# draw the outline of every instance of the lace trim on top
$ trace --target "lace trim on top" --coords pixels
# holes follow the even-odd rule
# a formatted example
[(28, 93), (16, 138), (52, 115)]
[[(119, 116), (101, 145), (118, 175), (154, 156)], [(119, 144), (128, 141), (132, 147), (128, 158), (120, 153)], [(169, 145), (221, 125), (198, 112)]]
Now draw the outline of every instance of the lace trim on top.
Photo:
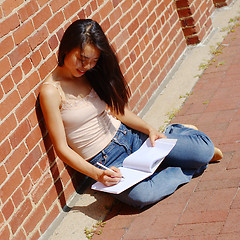
[(78, 103), (82, 103), (89, 104), (89, 99), (98, 97), (95, 91), (93, 90), (95, 89), (91, 89), (90, 93), (87, 96), (83, 97), (80, 96), (76, 97), (71, 95), (67, 97), (63, 100), (62, 98), (62, 102), (61, 109), (69, 109), (77, 107), (80, 104)]
[(83, 103), (88, 104), (88, 102), (90, 98), (94, 98), (98, 97), (98, 96), (94, 90), (93, 87), (91, 90), (89, 94), (84, 97), (79, 96), (77, 97), (70, 95), (66, 97), (66, 96), (64, 97), (60, 89), (60, 85), (59, 87), (57, 84), (50, 82), (45, 82), (42, 84), (47, 85), (51, 85), (55, 87), (58, 91), (60, 95), (61, 99), (61, 108), (62, 110), (66, 109), (70, 109), (76, 107), (77, 107), (80, 102)]

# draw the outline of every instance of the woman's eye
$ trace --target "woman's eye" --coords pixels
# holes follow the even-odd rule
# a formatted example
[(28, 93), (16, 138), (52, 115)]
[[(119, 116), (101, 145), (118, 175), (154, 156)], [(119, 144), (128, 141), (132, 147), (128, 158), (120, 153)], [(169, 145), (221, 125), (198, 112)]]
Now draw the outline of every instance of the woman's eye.
[(81, 58), (79, 58), (79, 61), (82, 63), (86, 63), (86, 60), (85, 60)]

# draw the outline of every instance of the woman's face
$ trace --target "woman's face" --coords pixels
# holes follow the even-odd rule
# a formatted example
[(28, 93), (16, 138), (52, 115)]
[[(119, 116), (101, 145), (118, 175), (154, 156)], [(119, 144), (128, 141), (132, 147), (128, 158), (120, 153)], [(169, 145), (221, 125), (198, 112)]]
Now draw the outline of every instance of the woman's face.
[(85, 74), (85, 72), (94, 67), (96, 64), (100, 56), (100, 50), (93, 45), (91, 44), (86, 44), (82, 50), (78, 48), (75, 48), (67, 54), (64, 60), (64, 68), (65, 66), (73, 77), (80, 77)]

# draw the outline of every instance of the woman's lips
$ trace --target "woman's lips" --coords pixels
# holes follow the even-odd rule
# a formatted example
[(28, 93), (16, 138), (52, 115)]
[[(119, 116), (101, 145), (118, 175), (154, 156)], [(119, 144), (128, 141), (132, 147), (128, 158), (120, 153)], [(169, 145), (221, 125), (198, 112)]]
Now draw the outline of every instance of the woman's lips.
[(83, 74), (87, 71), (82, 71), (78, 69), (77, 70), (78, 72), (82, 74)]

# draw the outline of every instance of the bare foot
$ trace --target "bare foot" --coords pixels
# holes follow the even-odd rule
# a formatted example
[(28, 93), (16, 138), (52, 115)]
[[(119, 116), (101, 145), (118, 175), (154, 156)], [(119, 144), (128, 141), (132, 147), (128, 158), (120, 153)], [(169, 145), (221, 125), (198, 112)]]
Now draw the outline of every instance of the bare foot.
[(223, 154), (220, 149), (215, 147), (215, 150), (213, 158), (209, 161), (211, 162), (209, 163), (214, 162), (221, 160), (223, 158)]
[(198, 129), (196, 126), (188, 124), (181, 124), (184, 126), (195, 130), (199, 130)]

